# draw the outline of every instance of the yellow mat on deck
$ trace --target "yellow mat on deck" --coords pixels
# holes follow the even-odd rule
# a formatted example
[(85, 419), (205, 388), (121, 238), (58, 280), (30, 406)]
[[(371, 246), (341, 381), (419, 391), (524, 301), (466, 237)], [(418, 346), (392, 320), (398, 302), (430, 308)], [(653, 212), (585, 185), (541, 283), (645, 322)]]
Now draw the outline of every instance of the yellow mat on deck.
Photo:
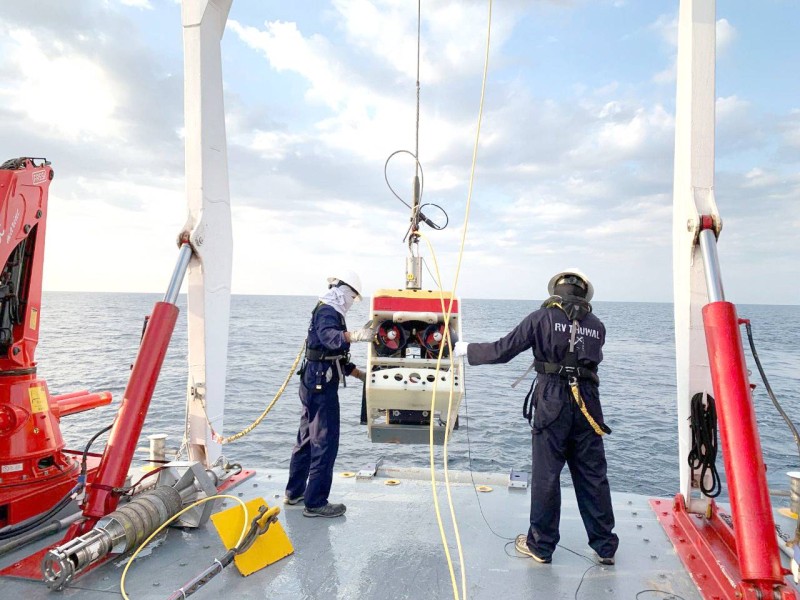
[[(245, 577), (293, 553), (293, 547), (280, 522), (276, 521), (270, 525), (266, 533), (257, 537), (252, 546), (245, 552), (234, 557), (234, 562), (240, 573)], [(235, 546), (242, 532), (244, 514), (239, 504), (233, 507), (212, 515), (211, 519), (225, 547), (229, 550)], [(252, 520), (258, 513), (259, 507), (264, 506), (269, 507), (264, 498), (255, 498), (246, 502), (248, 513), (248, 520)], [(265, 524), (260, 520), (261, 525)]]

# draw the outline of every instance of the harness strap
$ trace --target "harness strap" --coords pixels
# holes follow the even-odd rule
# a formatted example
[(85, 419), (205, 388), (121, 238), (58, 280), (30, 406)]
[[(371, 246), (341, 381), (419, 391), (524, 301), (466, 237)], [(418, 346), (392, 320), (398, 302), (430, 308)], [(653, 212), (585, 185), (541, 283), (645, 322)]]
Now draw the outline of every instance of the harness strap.
[(306, 349), (305, 359), (311, 361), (338, 361), (342, 359), (346, 359), (348, 356), (345, 354), (328, 355), (324, 350), (320, 350), (311, 348)]
[(544, 374), (555, 374), (565, 378), (576, 377), (579, 379), (584, 379), (589, 380), (596, 384), (599, 384), (599, 378), (595, 372), (588, 368), (584, 367), (573, 367), (558, 363), (551, 363), (535, 361), (534, 366), (537, 373)]
[[(572, 395), (579, 408), (595, 432), (600, 436), (611, 432), (610, 428), (604, 425), (600, 427), (588, 411), (579, 389), (578, 380), (578, 376), (572, 376), (568, 378)], [(578, 362), (574, 352), (575, 341), (579, 323), (577, 319), (573, 319), (572, 329), (570, 341), (569, 354), (571, 356), (573, 363)], [(573, 367), (577, 371), (581, 367)], [(596, 379), (596, 374), (593, 374)]]

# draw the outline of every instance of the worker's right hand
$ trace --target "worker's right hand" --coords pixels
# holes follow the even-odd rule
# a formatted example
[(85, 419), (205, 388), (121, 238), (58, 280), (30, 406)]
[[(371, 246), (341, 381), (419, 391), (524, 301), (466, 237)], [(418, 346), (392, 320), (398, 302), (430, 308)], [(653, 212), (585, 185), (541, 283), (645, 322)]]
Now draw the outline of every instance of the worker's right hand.
[(359, 329), (347, 332), (349, 338), (349, 342), (371, 342), (374, 338), (376, 333), (375, 329), (365, 325), (365, 326)]
[(352, 376), (356, 378), (365, 383), (366, 381), (366, 372), (362, 371), (356, 367), (352, 370), (351, 375)]

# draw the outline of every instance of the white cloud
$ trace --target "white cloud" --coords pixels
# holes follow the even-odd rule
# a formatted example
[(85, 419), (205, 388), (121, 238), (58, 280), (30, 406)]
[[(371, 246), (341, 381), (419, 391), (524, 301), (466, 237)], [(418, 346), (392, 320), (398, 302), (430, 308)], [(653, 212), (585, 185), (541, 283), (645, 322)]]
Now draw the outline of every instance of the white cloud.
[(99, 140), (120, 137), (122, 128), (115, 118), (115, 111), (118, 105), (115, 86), (111, 77), (98, 65), (84, 57), (71, 54), (62, 47), (62, 53), (54, 56), (43, 48), (41, 42), (28, 30), (17, 29), (10, 32), (6, 67), (16, 70), (18, 77), (11, 87), (8, 83), (2, 86), (2, 93), (8, 100), (8, 105), (48, 133), (75, 140), (79, 138)]
[[(626, 292), (626, 273), (647, 271), (640, 300), (669, 300), (675, 33), (675, 13), (658, 17), (658, 6), (607, 1), (590, 7), (605, 18), (631, 20), (627, 60), (597, 68), (589, 50), (545, 42), (574, 39), (575, 13), (586, 3), (509, 1), (495, 4), (489, 79), (460, 293), (468, 297), (541, 295), (541, 281), (566, 264), (582, 263), (610, 299), (621, 299)], [(351, 263), (370, 287), (402, 285), (409, 211), (389, 193), (383, 180), (383, 161), (396, 149), (413, 150), (415, 142), (416, 10), (400, 0), (339, 0), (310, 7), (305, 3), (282, 3), (279, 16), (256, 3), (234, 3), (223, 55), (234, 235), (234, 293), (316, 293), (328, 262)], [(21, 140), (54, 161), (45, 285), (49, 289), (163, 290), (175, 258), (174, 237), (184, 221), (180, 13), (178, 3), (88, 1), (35, 18), (18, 3), (0, 4), (0, 114), (0, 141), (9, 149)], [(785, 95), (773, 95), (765, 109), (769, 84), (753, 85), (756, 75), (743, 64), (729, 78), (731, 91), (717, 101), (718, 202), (726, 222), (726, 240), (734, 240), (743, 250), (727, 255), (731, 290), (753, 260), (748, 247), (767, 265), (775, 255), (796, 257), (796, 249), (782, 237), (769, 235), (770, 221), (800, 196), (796, 166), (800, 149), (800, 117)], [(435, 246), (445, 282), (454, 275), (474, 145), (486, 30), (486, 3), (443, 0), (423, 6), (421, 73), (420, 157), (425, 171), (424, 201), (442, 205), (452, 221), (445, 231), (423, 230)], [(729, 52), (739, 44), (761, 43), (750, 26), (721, 11), (717, 24), (719, 50)], [(413, 163), (407, 156), (390, 162), (388, 178), (404, 200), (410, 197)], [(172, 32), (159, 42), (151, 33), (168, 19), (174, 24)], [(550, 20), (545, 31), (531, 29), (537, 15)], [(75, 272), (91, 255), (93, 270)], [(443, 223), (444, 217), (432, 206), (428, 215)], [(606, 23), (598, 19), (591, 34)]]

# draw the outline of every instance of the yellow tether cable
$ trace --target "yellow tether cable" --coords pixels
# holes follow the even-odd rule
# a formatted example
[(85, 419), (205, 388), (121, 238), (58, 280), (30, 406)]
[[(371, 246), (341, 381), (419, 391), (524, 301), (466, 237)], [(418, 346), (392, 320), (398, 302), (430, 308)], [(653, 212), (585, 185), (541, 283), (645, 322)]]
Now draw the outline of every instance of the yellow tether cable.
[(191, 504), (178, 512), (156, 529), (137, 549), (128, 560), (122, 573), (120, 583), (122, 597), (126, 600), (130, 600), (125, 590), (125, 579), (128, 571), (133, 561), (145, 546), (159, 533), (176, 519), (193, 508), (209, 501), (224, 498), (231, 499), (237, 502), (242, 506), (244, 513), (243, 529), (239, 539), (234, 547), (238, 547), (242, 542), (250, 526), (248, 511), (246, 505), (240, 498), (226, 494), (209, 496), (201, 499)]
[[(488, 0), (488, 13), (487, 40), (478, 118), (473, 153), (465, 215), (454, 282), (448, 306), (444, 316), (444, 334), (437, 359), (437, 373), (440, 369), (443, 350), (445, 343), (450, 347), (449, 325), (453, 302), (455, 298), (462, 261), (471, 204), (485, 95), (491, 35), (492, 0)], [(446, 488), (455, 532), (460, 561), (463, 600), (467, 599), (465, 563), (450, 490), (447, 463), (447, 447), (449, 440), (449, 424), (451, 416), (453, 385), (454, 381), (452, 375), (454, 364), (452, 353), (450, 351), (451, 381), (447, 423), (443, 448), (443, 458)], [(441, 520), (436, 493), (433, 442), (433, 418), (435, 403), (435, 397), (438, 380), (438, 376), (434, 381), (432, 394), (430, 432), (430, 452), (431, 476), (435, 508), (452, 582), (455, 600), (459, 599), (453, 568)], [(426, 241), (433, 257), (442, 306), (444, 310), (444, 299), (438, 265), (432, 245), (429, 240), (420, 234)]]
[(223, 437), (215, 431), (206, 411), (204, 401), (202, 404), (204, 415), (211, 432), (213, 440), (223, 445), (232, 442), (245, 436), (259, 425), (270, 411), (284, 392), (294, 373), (304, 353), (306, 345), (305, 338), (303, 344), (294, 361), (282, 385), (270, 403), (256, 420), (240, 432), (227, 437)]
[[(435, 513), (445, 553), (455, 600), (459, 600), (458, 587), (456, 582), (454, 569), (441, 516), (436, 488), (435, 471), (434, 440), (434, 416), (436, 394), (439, 378), (435, 376), (432, 389), (429, 429), (429, 448), (431, 483)], [(436, 366), (437, 375), (440, 370), (442, 354), (444, 346), (449, 341), (449, 312), (445, 311), (443, 294), (437, 259), (431, 243), (425, 236), (417, 232), (427, 243), (431, 252), (436, 273), (436, 282), (439, 289), (443, 312), (445, 312), (444, 323), (444, 335), (440, 345)], [(445, 438), (443, 447), (445, 467), (445, 480), (452, 520), (456, 534), (458, 552), (461, 566), (462, 582), (462, 593), (466, 594), (465, 585), (463, 552), (460, 542), (454, 509), (449, 489), (449, 479), (447, 475), (446, 462), (447, 431), (449, 427), (450, 408), (448, 406), (448, 423), (445, 427)], [(449, 403), (452, 403), (453, 385), (452, 371), (453, 367), (453, 360), (451, 354), (451, 379)]]

